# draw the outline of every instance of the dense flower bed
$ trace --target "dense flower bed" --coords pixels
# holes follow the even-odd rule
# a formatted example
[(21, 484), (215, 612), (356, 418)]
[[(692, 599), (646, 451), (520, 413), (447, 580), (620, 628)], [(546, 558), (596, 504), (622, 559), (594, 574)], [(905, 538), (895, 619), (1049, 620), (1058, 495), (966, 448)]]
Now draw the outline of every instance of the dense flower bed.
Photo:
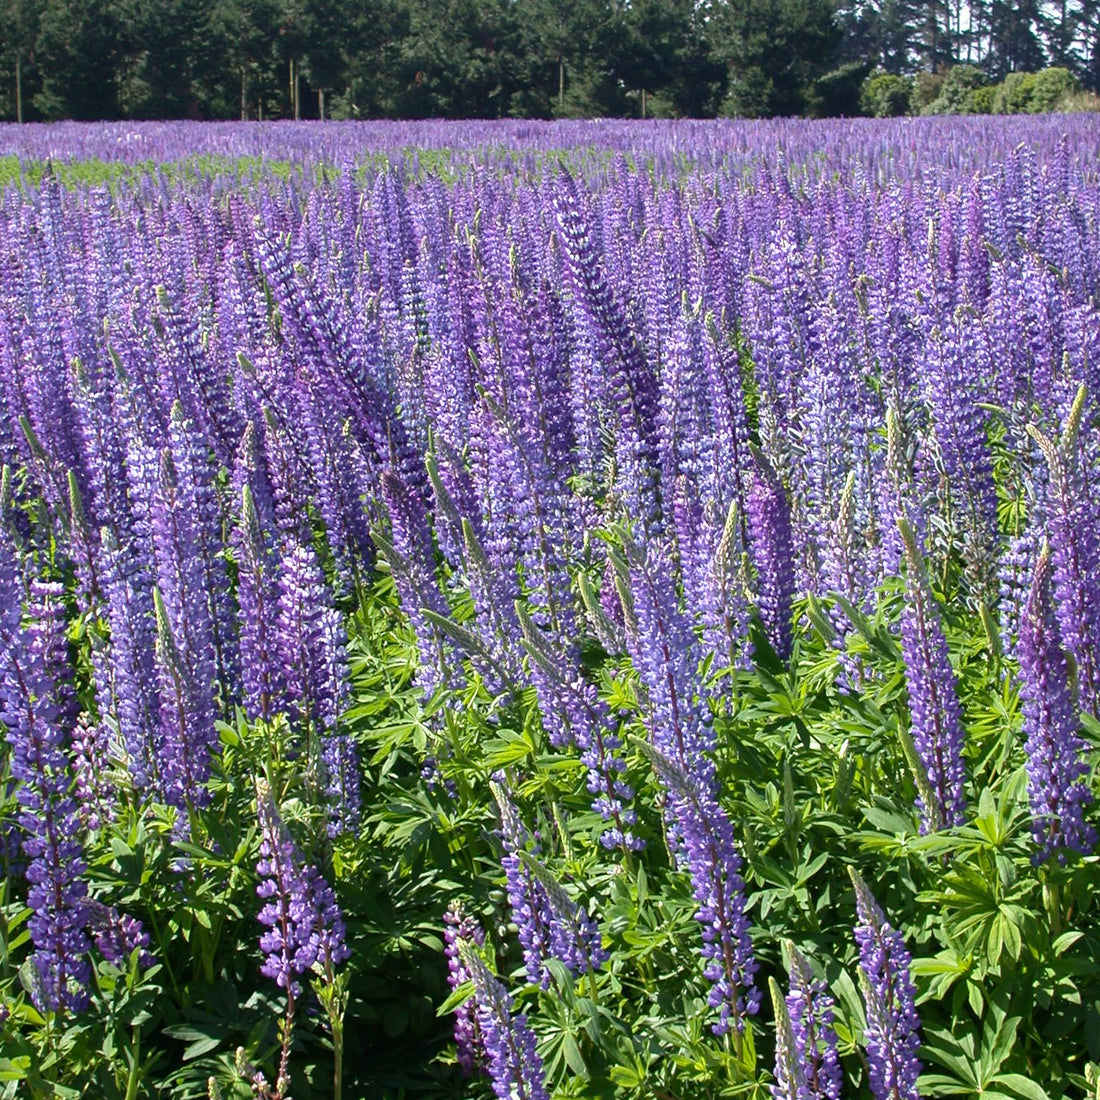
[[(0, 663), (6, 780), (0, 791), (0, 1079), (31, 1095), (604, 1097), (1083, 1096), (1100, 1064), (1095, 772), (1100, 696), (1100, 143), (1078, 119), (858, 123), (49, 127), (0, 130), (0, 147), (24, 159), (0, 200)], [(80, 174), (87, 156), (134, 165), (99, 185)], [(146, 158), (192, 164), (187, 172), (144, 171)]]

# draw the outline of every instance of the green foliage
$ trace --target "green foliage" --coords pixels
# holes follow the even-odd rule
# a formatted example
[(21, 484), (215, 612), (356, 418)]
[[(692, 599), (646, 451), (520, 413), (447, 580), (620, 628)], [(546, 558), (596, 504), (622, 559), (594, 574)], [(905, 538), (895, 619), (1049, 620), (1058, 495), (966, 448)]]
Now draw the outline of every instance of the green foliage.
[(908, 78), (880, 71), (870, 74), (864, 82), (860, 91), (860, 108), (863, 114), (876, 118), (897, 117), (907, 114), (910, 108), (910, 101), (913, 91), (913, 82)]
[(935, 72), (919, 72), (914, 78), (910, 101), (910, 109), (913, 114), (927, 114), (927, 109), (938, 97), (946, 75), (943, 70)]
[[(649, 719), (631, 665), (593, 653), (588, 672), (619, 719), (645, 852), (605, 851), (576, 750), (556, 751), (547, 742), (531, 690), (510, 701), (490, 696), (472, 671), (468, 688), (422, 701), (412, 686), (417, 653), (387, 575), (360, 591), (349, 617), (352, 701), (343, 721), (359, 743), (365, 767), (363, 830), (331, 844), (309, 768), (287, 723), (223, 725), (211, 809), (193, 814), (186, 843), (163, 811), (138, 798), (119, 774), (120, 813), (89, 839), (91, 893), (142, 919), (152, 934), (155, 966), (98, 967), (93, 1007), (84, 1017), (44, 1020), (31, 1008), (20, 980), (28, 914), (11, 877), (0, 892), (0, 1001), (12, 1014), (3, 1028), (1, 1074), (29, 1097), (202, 1098), (212, 1077), (225, 1098), (250, 1095), (236, 1068), (246, 1062), (273, 1077), (280, 992), (259, 975), (253, 776), (266, 774), (298, 843), (334, 884), (355, 952), (347, 973), (345, 1096), (488, 1098), (485, 1079), (462, 1080), (455, 1065), (442, 944), (443, 912), (456, 899), (483, 924), (499, 972), (536, 1029), (550, 1084), (558, 1098), (767, 1097), (774, 1031), (769, 1010), (751, 1025), (741, 1046), (712, 1036), (690, 882), (666, 850), (660, 788), (642, 751)], [(863, 1025), (851, 929), (856, 919), (847, 868), (859, 869), (912, 950), (924, 1029), (922, 1096), (980, 1095), (1025, 1100), (1078, 1095), (1090, 1063), (1100, 1062), (1100, 858), (1033, 865), (1018, 701), (979, 616), (953, 600), (942, 608), (967, 728), (968, 824), (950, 832), (920, 835), (907, 753), (905, 677), (896, 636), (901, 591), (891, 582), (869, 616), (842, 602), (853, 627), (845, 660), (861, 680), (858, 694), (840, 687), (828, 602), (808, 601), (796, 614), (805, 624), (788, 671), (770, 660), (709, 685), (704, 699), (713, 717), (722, 796), (742, 850), (760, 984), (786, 983), (781, 944), (790, 940), (812, 960), (835, 994), (847, 1095), (862, 1095), (864, 1072), (857, 1050)], [(557, 966), (548, 990), (527, 986), (505, 895), (490, 776), (507, 771), (521, 814), (540, 839), (540, 862), (600, 921), (610, 959), (599, 972), (575, 978)], [(290, 1065), (295, 1097), (331, 1096), (332, 1039), (321, 1018), (298, 1022)]]
[(947, 72), (939, 85), (935, 99), (921, 107), (921, 113), (927, 115), (961, 114), (976, 113), (975, 96), (984, 91), (986, 80), (981, 71), (975, 67), (966, 65), (956, 65)]
[(807, 98), (810, 115), (817, 117), (857, 117), (861, 112), (861, 92), (871, 67), (867, 62), (849, 62), (823, 75), (815, 81)]
[(784, 0), (765, 6), (745, 0), (714, 6), (714, 50), (729, 68), (728, 92), (720, 113), (745, 117), (804, 114), (811, 105), (814, 81), (829, 71), (841, 35), (829, 0)]
[(1000, 114), (1011, 114), (1024, 113), (1030, 110), (1031, 97), (1035, 82), (1035, 74), (1031, 73), (1018, 72), (1008, 74), (1001, 85), (995, 89), (994, 102), (994, 112)]
[(1048, 113), (1062, 110), (1065, 103), (1074, 93), (1080, 91), (1080, 84), (1067, 69), (1060, 67), (1051, 67), (1038, 72), (1035, 76), (1030, 98), (1029, 110), (1033, 113)]

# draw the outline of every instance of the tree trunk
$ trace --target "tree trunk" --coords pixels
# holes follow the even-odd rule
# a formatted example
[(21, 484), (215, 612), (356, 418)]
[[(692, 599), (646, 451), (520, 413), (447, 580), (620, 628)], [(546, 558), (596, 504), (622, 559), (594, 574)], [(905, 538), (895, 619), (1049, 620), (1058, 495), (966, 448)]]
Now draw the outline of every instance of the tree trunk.
[(22, 124), (23, 120), (22, 86), (21, 77), (21, 57), (17, 52), (15, 66), (15, 84), (16, 94), (17, 122)]
[(240, 99), (241, 121), (247, 121), (247, 104), (246, 93), (247, 89), (246, 82), (246, 70), (242, 66), (241, 74)]
[(644, 121), (646, 117), (646, 91), (643, 87), (641, 91), (641, 117)]
[(563, 56), (559, 53), (559, 87), (558, 91), (559, 107), (559, 114), (564, 114), (564, 63)]
[(325, 119), (325, 92), (323, 88), (319, 88), (318, 91), (318, 96), (319, 118), (322, 123)]

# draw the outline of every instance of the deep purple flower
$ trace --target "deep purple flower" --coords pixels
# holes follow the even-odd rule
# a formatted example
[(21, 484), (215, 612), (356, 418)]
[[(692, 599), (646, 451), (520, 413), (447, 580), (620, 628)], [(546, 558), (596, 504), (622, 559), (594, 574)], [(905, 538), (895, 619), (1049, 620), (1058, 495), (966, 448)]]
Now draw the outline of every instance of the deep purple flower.
[(94, 938), (97, 949), (105, 960), (116, 967), (125, 968), (129, 966), (130, 958), (135, 949), (139, 950), (139, 961), (142, 967), (151, 967), (156, 959), (148, 950), (150, 939), (140, 920), (119, 912), (115, 908), (93, 899), (88, 899), (89, 929)]
[(278, 645), (278, 589), (276, 581), (276, 558), (268, 536), (261, 527), (259, 512), (249, 482), (242, 485), (240, 519), (232, 535), (238, 566), (238, 602), (240, 610), (240, 642), (243, 704), (249, 720), (271, 719), (281, 703), (285, 689), (284, 669)]
[[(452, 992), (471, 979), (460, 956), (459, 943), (465, 941), (481, 948), (484, 944), (484, 931), (474, 918), (464, 912), (460, 902), (453, 902), (444, 915), (445, 926), (444, 931), (445, 953), (448, 963), (448, 981)], [(455, 1036), (457, 1060), (464, 1076), (470, 1076), (478, 1066), (484, 1063), (485, 1053), (478, 1026), (475, 1000), (471, 998), (455, 1008)]]
[(338, 965), (351, 956), (346, 944), (343, 918), (331, 889), (315, 867), (305, 863), (282, 821), (270, 789), (264, 781), (257, 781), (257, 809), (261, 830), (260, 859), (257, 863), (257, 874), (262, 878), (256, 893), (266, 902), (256, 919), (268, 930), (260, 937), (260, 947), (265, 957), (261, 972), (272, 979), (294, 1000), (302, 990), (296, 978), (319, 964), (325, 967)]
[(749, 523), (752, 558), (756, 573), (757, 610), (766, 635), (780, 660), (789, 659), (793, 642), (791, 621), (792, 603), (795, 591), (794, 555), (790, 508), (785, 489), (772, 466), (758, 453), (751, 485), (745, 505)]
[(309, 734), (332, 727), (339, 717), (346, 691), (346, 674), (342, 625), (312, 544), (286, 542), (283, 547), (278, 583), (278, 614), (275, 640), (282, 663), (282, 679), (292, 720)]
[(47, 671), (59, 646), (64, 645), (64, 619), (49, 615), (31, 629), (21, 629), (15, 572), (7, 546), (0, 543), (0, 594), (9, 597), (0, 603), (0, 718), (8, 729), (11, 774), (18, 784), (15, 795), (20, 806), (19, 823), (23, 833), (23, 851), (28, 860), (25, 875), (30, 887), (26, 901), (32, 913), (27, 925), (35, 948), (32, 956), (36, 981), (31, 997), (40, 1011), (81, 1010), (87, 1006), (90, 980), (86, 870), (81, 841), (82, 830), (77, 804), (71, 793), (72, 775), (65, 747), (66, 735), (58, 723), (60, 690)]
[(1090, 771), (1083, 757), (1088, 745), (1080, 733), (1080, 722), (1070, 689), (1068, 667), (1062, 647), (1060, 629), (1051, 604), (1052, 557), (1049, 545), (1043, 547), (1037, 562), (1027, 606), (1021, 618), (1018, 647), (1028, 763), (1029, 793), (1033, 819), (1033, 833), (1040, 861), (1057, 852), (1064, 859), (1063, 848), (1088, 853), (1096, 844), (1096, 832), (1084, 819), (1084, 809), (1093, 799), (1086, 779)]
[(849, 868), (854, 887), (859, 921), (854, 932), (860, 955), (859, 968), (867, 1022), (865, 1037), (869, 1067), (869, 1085), (875, 1100), (920, 1100), (916, 1083), (922, 1068), (916, 1053), (921, 1045), (919, 1017), (915, 1005), (916, 991), (910, 974), (911, 958), (901, 933), (892, 928), (864, 881), (854, 868)]
[(1082, 422), (1095, 413), (1095, 404), (1089, 402), (1086, 388), (1082, 384), (1067, 416), (1061, 439), (1056, 446), (1033, 427), (1029, 428), (1043, 450), (1051, 469), (1046, 505), (1053, 558), (1053, 584), (1056, 613), (1064, 647), (1076, 658), (1081, 708), (1095, 715), (1100, 709), (1100, 492), (1095, 484), (1095, 474), (1087, 460), (1088, 432), (1082, 433)]
[(548, 988), (551, 975), (546, 963), (551, 958), (557, 959), (576, 975), (599, 968), (606, 959), (597, 923), (569, 895), (532, 852), (533, 844), (529, 834), (507, 792), (494, 781), (491, 788), (501, 813), (501, 835), (505, 853), (501, 862), (505, 871), (508, 894), (523, 951), (529, 982)]
[(790, 965), (790, 987), (785, 1003), (791, 1024), (794, 1059), (801, 1071), (802, 1091), (795, 1094), (798, 1100), (839, 1100), (843, 1083), (837, 1048), (837, 1036), (833, 1026), (833, 998), (827, 993), (825, 984), (815, 979), (807, 961), (792, 943), (789, 947)]
[(117, 789), (112, 781), (111, 734), (105, 723), (96, 723), (82, 716), (73, 731), (71, 739), (72, 760), (75, 779), (74, 795), (79, 806), (81, 819), (86, 829), (95, 831), (112, 821), (115, 813)]
[(544, 1078), (543, 1064), (535, 1048), (535, 1038), (524, 1015), (513, 1016), (513, 1001), (503, 984), (492, 974), (475, 946), (468, 941), (460, 939), (457, 943), (459, 957), (474, 987), (474, 1001), (478, 1024), (488, 1063), (488, 1071), (497, 1100), (550, 1100)]
[(924, 831), (961, 825), (965, 811), (963, 749), (964, 737), (954, 674), (950, 664), (946, 642), (916, 536), (907, 519), (899, 518), (907, 567), (906, 580), (907, 596), (901, 619), (902, 653), (906, 668), (913, 743), (927, 779), (922, 784), (918, 802)]
[(587, 788), (594, 797), (593, 807), (608, 825), (599, 838), (604, 847), (640, 851), (646, 842), (631, 833), (638, 817), (630, 805), (635, 793), (622, 777), (627, 764), (621, 753), (622, 741), (615, 729), (615, 719), (600, 699), (595, 686), (585, 681), (571, 654), (558, 652), (527, 615), (522, 605), (518, 605), (519, 620), (530, 662), (530, 675), (535, 687), (544, 724), (552, 744), (559, 749), (573, 743), (581, 752), (581, 759), (588, 769)]
[(709, 1004), (719, 1010), (719, 1021), (712, 1027), (716, 1035), (726, 1034), (732, 1024), (738, 1034), (745, 1028), (746, 1016), (757, 1013), (761, 996), (753, 981), (757, 969), (745, 909), (745, 888), (732, 823), (715, 796), (713, 782), (703, 781), (658, 749), (650, 747), (647, 753), (669, 797), (668, 815), (675, 838), (678, 857), (690, 873), (694, 898), (698, 905), (695, 918), (702, 926), (704, 973), (711, 985)]

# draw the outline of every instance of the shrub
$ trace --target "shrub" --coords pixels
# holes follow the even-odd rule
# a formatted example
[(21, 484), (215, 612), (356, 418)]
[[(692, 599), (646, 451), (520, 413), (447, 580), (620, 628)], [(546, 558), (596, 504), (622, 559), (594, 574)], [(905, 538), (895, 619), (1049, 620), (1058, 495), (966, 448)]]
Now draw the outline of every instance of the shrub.
[(909, 79), (880, 71), (872, 74), (864, 81), (860, 94), (860, 109), (866, 115), (877, 118), (897, 117), (908, 113), (913, 92), (913, 82)]
[(1079, 82), (1067, 69), (1060, 67), (1052, 67), (1035, 74), (1028, 109), (1032, 113), (1045, 113), (1063, 110), (1066, 102), (1072, 94), (1080, 90)]
[(1067, 113), (1093, 112), (1100, 112), (1100, 96), (1093, 92), (1085, 91), (1077, 91), (1069, 95), (1059, 109)]
[(958, 65), (950, 69), (945, 75), (939, 89), (939, 93), (933, 101), (921, 109), (921, 113), (927, 115), (953, 115), (971, 113), (975, 110), (972, 98), (975, 93), (985, 88), (986, 80), (981, 71), (974, 66)]
[(994, 89), (994, 112), (1000, 114), (1011, 114), (1024, 113), (1030, 111), (1030, 101), (1036, 78), (1035, 74), (1018, 72), (1008, 74), (1003, 82)]
[(925, 109), (937, 99), (946, 74), (941, 71), (933, 73), (924, 72), (917, 74), (914, 80), (910, 100), (910, 111), (915, 114), (925, 114)]
[(994, 113), (995, 86), (987, 86), (973, 89), (968, 98), (968, 113), (981, 114), (990, 114)]

